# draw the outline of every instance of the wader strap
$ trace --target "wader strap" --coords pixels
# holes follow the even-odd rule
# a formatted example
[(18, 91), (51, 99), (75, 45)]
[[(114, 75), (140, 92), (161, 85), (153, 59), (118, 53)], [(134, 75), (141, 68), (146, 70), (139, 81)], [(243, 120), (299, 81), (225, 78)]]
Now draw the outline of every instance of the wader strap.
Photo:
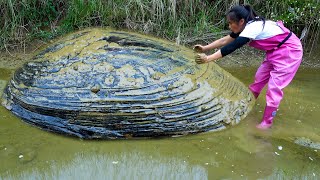
[(291, 37), (292, 33), (292, 31), (290, 31), (290, 32), (284, 40), (277, 45), (277, 48), (280, 48), (282, 44), (283, 44)]

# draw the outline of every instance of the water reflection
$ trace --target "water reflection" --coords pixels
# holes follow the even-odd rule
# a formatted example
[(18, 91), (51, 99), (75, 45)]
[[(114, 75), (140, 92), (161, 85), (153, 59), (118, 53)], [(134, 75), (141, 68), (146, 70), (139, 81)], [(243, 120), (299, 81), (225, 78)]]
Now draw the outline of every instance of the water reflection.
[[(133, 177), (137, 179), (199, 179), (252, 177), (257, 178), (269, 176), (277, 165), (274, 157), (273, 146), (268, 136), (256, 134), (254, 129), (249, 129), (247, 125), (235, 128), (230, 131), (223, 131), (219, 133), (211, 133), (175, 138), (153, 139), (148, 140), (106, 141), (84, 141), (49, 133), (27, 125), (15, 117), (9, 114), (6, 118), (0, 121), (0, 130), (2, 137), (9, 137), (0, 139), (0, 159), (7, 164), (0, 164), (0, 177), (12, 179), (32, 179), (36, 177), (55, 179), (75, 179), (91, 177), (102, 180), (104, 176), (108, 179), (124, 179)], [(0, 107), (0, 114), (4, 114), (6, 110)]]
[[(279, 169), (275, 169), (277, 170), (274, 170), (273, 174), (263, 179), (268, 180), (273, 180), (278, 179), (276, 180), (283, 179), (300, 180), (318, 180), (319, 178), (318, 169), (308, 170), (308, 172), (302, 173), (296, 172), (292, 172), (288, 173), (287, 170)], [(295, 175), (292, 175), (293, 174)]]
[(48, 162), (48, 166), (42, 169), (38, 168), (13, 176), (10, 175), (4, 178), (6, 179), (78, 179), (148, 179), (200, 179), (208, 179), (207, 170), (200, 166), (190, 166), (187, 162), (172, 158), (172, 159), (142, 155), (144, 154), (137, 152), (135, 153), (131, 153), (118, 155), (112, 154), (78, 154), (71, 160), (67, 162)]
[[(317, 145), (320, 141), (319, 116), (320, 96), (319, 92), (320, 88), (320, 72), (306, 71), (297, 74), (296, 80), (286, 89), (286, 95), (282, 104), (274, 126), (270, 131), (262, 131), (256, 130), (255, 126), (260, 120), (264, 106), (264, 97), (259, 98), (256, 105), (246, 119), (236, 126), (220, 132), (199, 134), (176, 138), (130, 140), (112, 141), (85, 141), (46, 132), (26, 124), (17, 118), (4, 108), (0, 106), (0, 179), (319, 179), (320, 171), (320, 151), (314, 146), (305, 146), (309, 141)], [(247, 74), (243, 71), (238, 74), (234, 74), (246, 83)], [(301, 146), (295, 143), (296, 138), (304, 140)], [(1, 77), (3, 83), (10, 79)]]

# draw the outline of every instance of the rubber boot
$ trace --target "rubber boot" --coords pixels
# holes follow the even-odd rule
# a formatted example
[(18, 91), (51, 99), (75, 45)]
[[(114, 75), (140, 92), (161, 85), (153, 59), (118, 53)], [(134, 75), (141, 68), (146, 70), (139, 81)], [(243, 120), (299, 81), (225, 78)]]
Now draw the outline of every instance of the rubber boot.
[(255, 98), (257, 99), (259, 95), (260, 94), (253, 91), (251, 91)]
[(252, 93), (254, 95), (255, 99), (257, 99), (260, 93), (253, 91), (249, 86), (249, 89)]
[(267, 129), (271, 127), (273, 123), (273, 119), (276, 114), (277, 108), (275, 107), (266, 106), (264, 112), (263, 118), (261, 123), (259, 125), (255, 126), (260, 129)]

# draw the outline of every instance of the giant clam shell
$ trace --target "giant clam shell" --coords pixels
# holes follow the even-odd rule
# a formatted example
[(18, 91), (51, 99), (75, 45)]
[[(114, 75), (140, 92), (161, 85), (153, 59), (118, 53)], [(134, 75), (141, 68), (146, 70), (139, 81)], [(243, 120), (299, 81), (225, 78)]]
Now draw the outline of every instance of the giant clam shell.
[(248, 114), (254, 102), (254, 98), (245, 86), (238, 80), (214, 63), (203, 65), (195, 65), (194, 60), (194, 55), (191, 49), (175, 45), (170, 42), (139, 34), (128, 32), (94, 28), (77, 32), (64, 37), (39, 52), (32, 61), (17, 70), (5, 89), (3, 105), (25, 121), (46, 130), (87, 139), (98, 138), (118, 138), (168, 136), (219, 130), (223, 129), (232, 124), (236, 124)]

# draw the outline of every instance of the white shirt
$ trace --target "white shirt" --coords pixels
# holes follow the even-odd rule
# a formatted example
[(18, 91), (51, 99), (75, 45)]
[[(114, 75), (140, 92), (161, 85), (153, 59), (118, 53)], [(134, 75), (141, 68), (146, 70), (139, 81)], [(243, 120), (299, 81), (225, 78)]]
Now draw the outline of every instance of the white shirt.
[(248, 38), (252, 40), (260, 40), (265, 39), (281, 34), (285, 33), (284, 32), (277, 24), (276, 22), (268, 20), (267, 21), (266, 19), (265, 24), (263, 28), (263, 21), (251, 21), (247, 23), (244, 29), (240, 34), (239, 36)]

